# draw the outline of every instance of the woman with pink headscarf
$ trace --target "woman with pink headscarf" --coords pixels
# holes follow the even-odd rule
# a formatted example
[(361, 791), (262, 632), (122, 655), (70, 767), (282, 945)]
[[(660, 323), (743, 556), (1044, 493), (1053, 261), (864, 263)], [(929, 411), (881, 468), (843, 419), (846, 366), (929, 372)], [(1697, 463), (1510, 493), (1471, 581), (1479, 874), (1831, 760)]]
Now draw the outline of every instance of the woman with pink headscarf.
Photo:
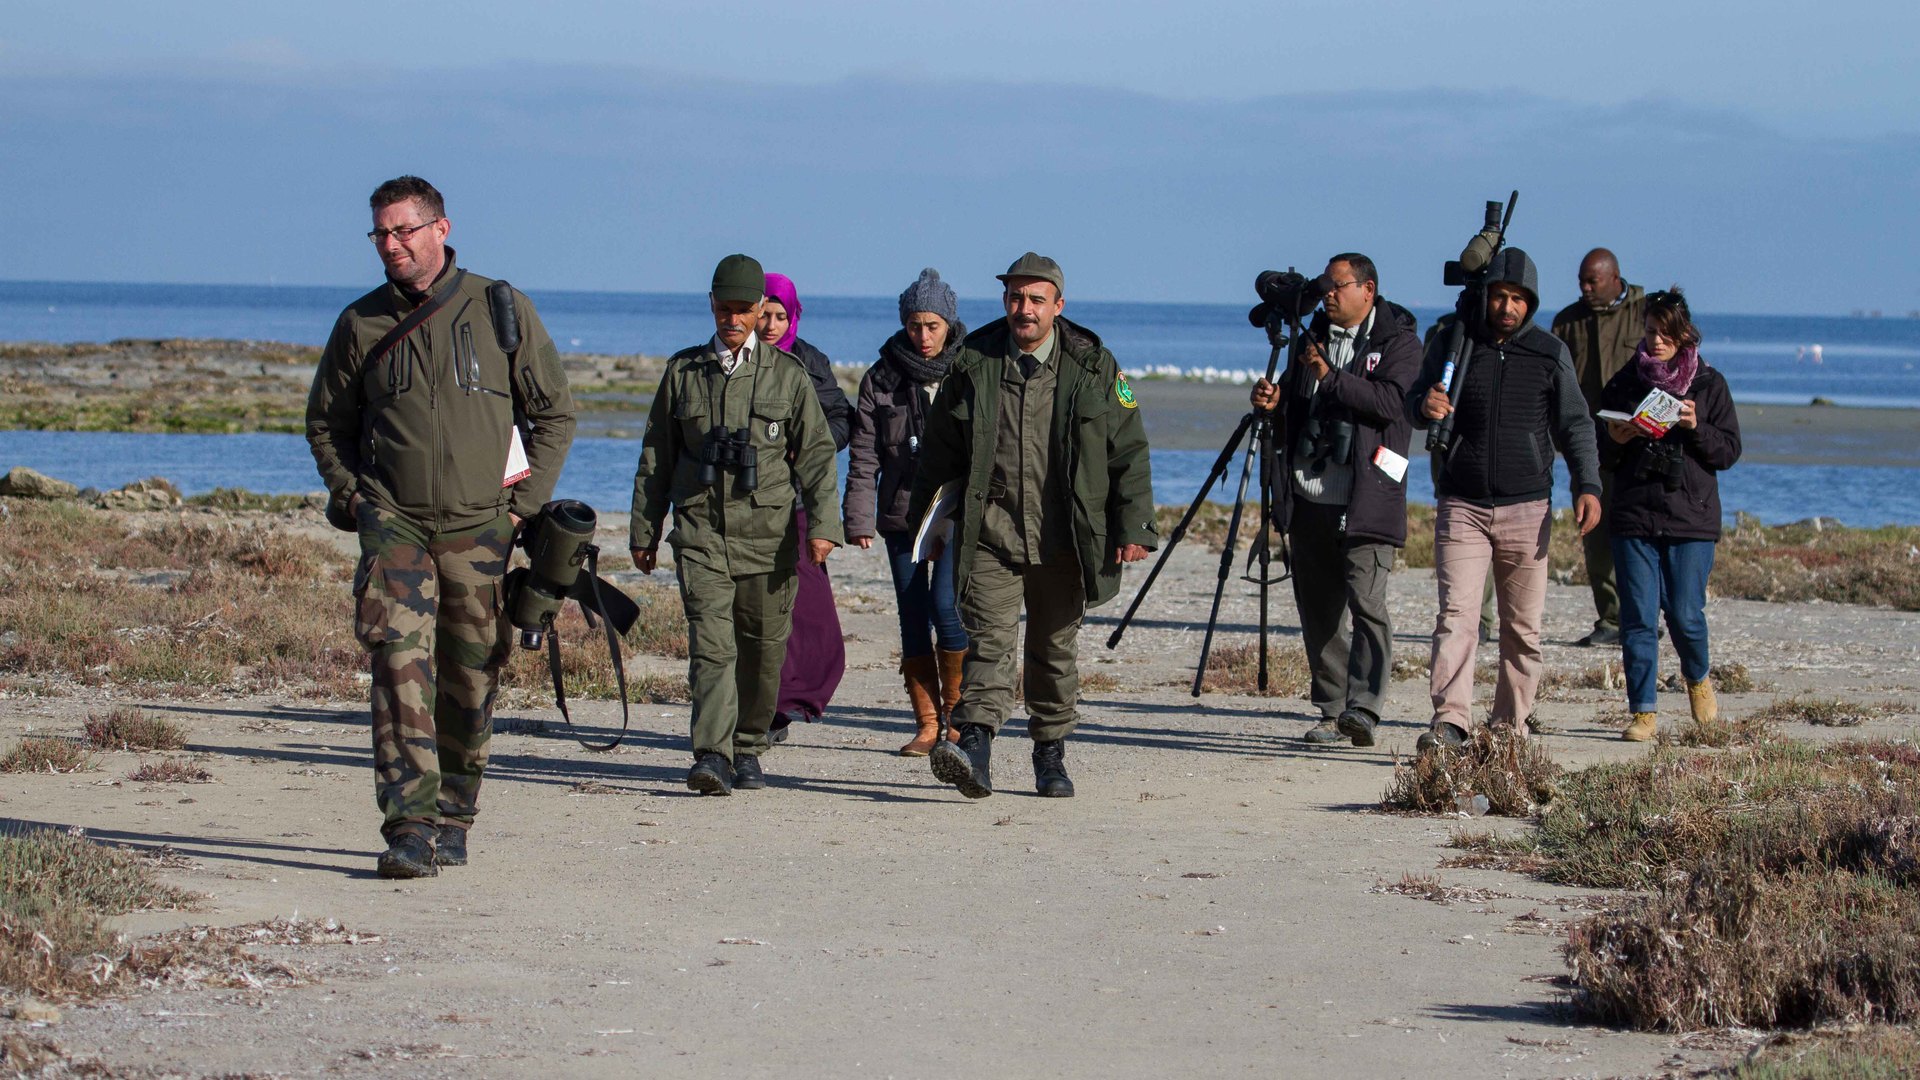
[[(798, 584), (777, 709), (770, 735), (775, 742), (784, 742), (790, 725), (795, 719), (816, 720), (824, 713), (845, 671), (844, 641), (826, 569), (803, 558), (798, 567)], [(834, 377), (828, 358), (819, 350), (797, 336), (802, 307), (792, 280), (783, 274), (766, 273), (766, 299), (757, 332), (758, 338), (797, 357), (811, 378), (837, 449), (845, 449), (849, 438), (852, 407)], [(809, 525), (804, 511), (796, 500), (795, 513), (801, 551), (806, 549)]]

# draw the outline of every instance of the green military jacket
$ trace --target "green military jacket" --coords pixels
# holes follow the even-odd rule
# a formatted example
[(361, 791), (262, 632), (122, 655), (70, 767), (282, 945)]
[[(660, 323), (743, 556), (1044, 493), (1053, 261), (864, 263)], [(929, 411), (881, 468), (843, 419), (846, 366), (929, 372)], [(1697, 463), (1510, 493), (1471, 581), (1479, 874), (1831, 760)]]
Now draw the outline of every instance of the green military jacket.
[[(330, 495), (329, 518), (339, 524), (352, 520), (345, 507), (353, 494), (436, 530), (458, 530), (496, 519), (505, 509), (527, 518), (549, 501), (574, 434), (574, 403), (556, 348), (527, 297), (513, 294), (522, 339), (513, 359), (498, 347), (485, 292), (493, 280), (466, 272), (455, 296), (369, 368), (365, 355), (417, 306), (391, 281), (357, 299), (341, 313), (319, 360), (306, 409), (306, 436)], [(528, 425), (522, 440), (532, 475), (510, 487), (501, 486), (517, 411)], [(436, 293), (459, 273), (449, 246), (446, 269), (433, 286)]]
[[(1059, 335), (1051, 468), (1070, 481), (1058, 487), (1071, 505), (1046, 508), (1045, 512), (1069, 514), (1074, 549), (1082, 569), (1088, 606), (1101, 604), (1118, 593), (1122, 570), (1112, 551), (1123, 544), (1157, 547), (1147, 438), (1130, 387), (1125, 383), (1114, 358), (1091, 331), (1058, 317), (1054, 331)], [(1002, 380), (1011, 342), (1005, 318), (967, 336), (927, 417), (908, 518), (918, 524), (939, 488), (950, 480), (963, 479), (966, 489), (956, 539), (962, 552), (971, 552), (977, 544), (993, 468)], [(957, 589), (964, 591), (972, 559), (956, 559)]]
[[(712, 342), (678, 352), (669, 360), (653, 400), (634, 481), (630, 529), (630, 548), (656, 549), (665, 513), (672, 508), (674, 528), (666, 538), (679, 560), (693, 560), (739, 577), (797, 566), (796, 489), (808, 515), (810, 537), (843, 544), (834, 440), (805, 366), (792, 354), (757, 340), (745, 369), (727, 377)], [(745, 492), (739, 467), (716, 466), (719, 484), (702, 483), (702, 448), (710, 429), (746, 429), (757, 457), (757, 487)]]
[(1629, 362), (1644, 334), (1645, 294), (1642, 286), (1628, 285), (1625, 298), (1606, 311), (1595, 311), (1582, 300), (1566, 306), (1554, 318), (1551, 331), (1566, 344), (1572, 356), (1582, 393), (1590, 408), (1597, 408), (1602, 390), (1612, 377)]

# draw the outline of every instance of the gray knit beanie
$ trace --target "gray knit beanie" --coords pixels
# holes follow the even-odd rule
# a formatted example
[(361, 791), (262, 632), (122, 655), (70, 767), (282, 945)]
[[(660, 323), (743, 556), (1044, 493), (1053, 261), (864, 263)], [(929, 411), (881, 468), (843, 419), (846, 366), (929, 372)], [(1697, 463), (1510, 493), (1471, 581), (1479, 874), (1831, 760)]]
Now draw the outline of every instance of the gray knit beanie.
[(915, 312), (928, 312), (939, 316), (951, 326), (958, 322), (956, 293), (941, 279), (937, 269), (925, 268), (916, 281), (899, 295), (899, 312), (903, 326)]

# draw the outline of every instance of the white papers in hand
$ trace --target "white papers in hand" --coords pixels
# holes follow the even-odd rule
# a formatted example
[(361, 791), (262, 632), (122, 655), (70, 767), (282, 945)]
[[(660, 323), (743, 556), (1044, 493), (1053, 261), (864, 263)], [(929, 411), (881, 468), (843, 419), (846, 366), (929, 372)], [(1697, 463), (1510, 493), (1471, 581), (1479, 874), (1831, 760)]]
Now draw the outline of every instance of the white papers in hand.
[(510, 486), (531, 475), (530, 463), (525, 452), (518, 426), (514, 425), (510, 430), (511, 434), (502, 483), (503, 488)]
[(956, 479), (946, 483), (939, 488), (917, 529), (912, 550), (913, 559), (917, 562), (931, 561), (935, 556), (931, 549), (936, 541), (949, 545), (954, 541), (955, 525), (965, 488), (962, 480)]

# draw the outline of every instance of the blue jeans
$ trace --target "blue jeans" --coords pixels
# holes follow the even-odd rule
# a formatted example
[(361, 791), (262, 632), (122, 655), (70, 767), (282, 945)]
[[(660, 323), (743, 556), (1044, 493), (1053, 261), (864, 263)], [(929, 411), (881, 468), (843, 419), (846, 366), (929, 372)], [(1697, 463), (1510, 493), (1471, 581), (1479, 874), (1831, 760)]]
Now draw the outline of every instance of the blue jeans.
[(956, 557), (954, 545), (948, 544), (940, 557), (930, 565), (913, 562), (911, 553), (912, 535), (904, 532), (887, 532), (882, 534), (887, 550), (896, 596), (900, 622), (903, 659), (932, 655), (936, 638), (940, 649), (955, 652), (966, 651), (970, 642), (959, 615), (956, 599), (954, 566)]
[(1706, 586), (1714, 562), (1716, 545), (1713, 541), (1623, 537), (1611, 537), (1619, 597), (1623, 660), (1631, 712), (1656, 712), (1658, 653), (1656, 621), (1663, 610), (1684, 678), (1690, 683), (1706, 679), (1710, 669), (1708, 628), (1704, 610)]

